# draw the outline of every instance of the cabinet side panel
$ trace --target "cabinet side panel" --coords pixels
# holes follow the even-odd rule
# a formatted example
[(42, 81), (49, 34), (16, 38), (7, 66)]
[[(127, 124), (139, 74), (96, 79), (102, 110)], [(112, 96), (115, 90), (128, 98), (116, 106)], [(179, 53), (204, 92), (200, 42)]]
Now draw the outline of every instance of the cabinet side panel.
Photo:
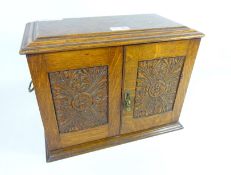
[(47, 149), (51, 150), (59, 148), (59, 137), (58, 128), (55, 115), (52, 98), (51, 96), (50, 85), (47, 72), (46, 71), (46, 65), (42, 55), (29, 55), (31, 56), (27, 56), (27, 59), (31, 74), (32, 79), (35, 89), (36, 96), (39, 107), (40, 112), (44, 127), (47, 145)]
[(200, 38), (198, 39), (194, 39), (190, 40), (188, 47), (185, 61), (184, 66), (182, 72), (182, 77), (180, 81), (179, 86), (177, 93), (175, 102), (174, 107), (174, 114), (172, 120), (174, 122), (179, 120), (180, 114), (183, 104), (187, 90), (191, 75), (195, 61), (197, 53), (200, 43), (201, 39)]

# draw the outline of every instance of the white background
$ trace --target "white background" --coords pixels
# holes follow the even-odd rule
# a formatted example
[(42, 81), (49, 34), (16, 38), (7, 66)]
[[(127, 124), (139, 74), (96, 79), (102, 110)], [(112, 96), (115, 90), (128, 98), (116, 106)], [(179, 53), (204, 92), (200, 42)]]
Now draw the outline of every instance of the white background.
[[(103, 0), (91, 1), (67, 0), (63, 1), (55, 0), (41, 0), (37, 1), (27, 0), (14, 1), (10, 0), (5, 1), (0, 0), (0, 174), (46, 175), (99, 174), (109, 174), (113, 175), (124, 174), (166, 175), (171, 174), (185, 175), (206, 174), (219, 174), (226, 175), (231, 174), (231, 115), (230, 111), (231, 105), (231, 30), (231, 13), (229, 0), (210, 1), (196, 0), (191, 1), (179, 0), (161, 0), (157, 1), (151, 0), (130, 1), (122, 0)], [(27, 89), (30, 77), (25, 57), (18, 54), (25, 25), (28, 21), (79, 17), (90, 16), (99, 16), (129, 14), (139, 14), (142, 13), (156, 13), (198, 30), (206, 34), (202, 40), (184, 104), (180, 120), (186, 129), (134, 142), (50, 163), (45, 163), (45, 154), (43, 128), (34, 93), (28, 94)]]

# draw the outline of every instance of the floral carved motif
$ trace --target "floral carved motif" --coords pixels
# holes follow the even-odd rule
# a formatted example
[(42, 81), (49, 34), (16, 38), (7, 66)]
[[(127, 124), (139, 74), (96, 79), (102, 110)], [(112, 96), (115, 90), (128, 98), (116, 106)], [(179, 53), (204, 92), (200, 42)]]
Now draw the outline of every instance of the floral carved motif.
[(169, 58), (161, 58), (150, 60), (144, 61), (140, 61), (138, 64), (136, 88), (134, 107), (134, 118), (146, 117), (149, 116), (166, 112), (171, 111), (173, 108), (174, 103), (180, 78), (185, 57), (171, 57)]
[(108, 70), (107, 66), (101, 66), (99, 67), (85, 68), (81, 69), (56, 72), (49, 73), (49, 77), (51, 86), (51, 90), (57, 119), (60, 133), (64, 133), (92, 128), (97, 126), (106, 124), (108, 121)]

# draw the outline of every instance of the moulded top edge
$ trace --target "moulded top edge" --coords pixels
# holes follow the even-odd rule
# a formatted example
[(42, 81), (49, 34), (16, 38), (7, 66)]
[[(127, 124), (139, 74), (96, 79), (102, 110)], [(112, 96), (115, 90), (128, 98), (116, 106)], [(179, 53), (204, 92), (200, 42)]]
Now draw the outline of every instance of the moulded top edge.
[(162, 40), (163, 37), (171, 39), (171, 37), (175, 38), (183, 36), (183, 38), (187, 38), (186, 35), (190, 38), (194, 37), (203, 37), (202, 33), (196, 31), (167, 19), (154, 14), (148, 14), (144, 15), (132, 15), (97, 17), (79, 18), (75, 18), (52, 21), (40, 21), (29, 23), (26, 26), (22, 43), (20, 54), (31, 54), (64, 50), (97, 47), (97, 43), (100, 46), (112, 46), (135, 43), (136, 40), (139, 43), (146, 39), (155, 41)]

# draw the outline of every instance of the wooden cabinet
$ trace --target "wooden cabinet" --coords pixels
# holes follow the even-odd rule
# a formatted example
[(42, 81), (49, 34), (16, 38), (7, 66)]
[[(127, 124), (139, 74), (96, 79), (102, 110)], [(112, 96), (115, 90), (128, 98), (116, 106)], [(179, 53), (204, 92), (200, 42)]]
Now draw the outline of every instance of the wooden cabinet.
[(47, 161), (51, 161), (123, 143), (163, 133), (181, 129), (182, 125), (178, 122), (184, 98), (201, 38), (203, 34), (156, 15), (132, 15), (128, 16), (69, 19), (57, 21), (44, 21), (27, 23), (20, 53), (26, 54), (45, 131), (47, 156)]

